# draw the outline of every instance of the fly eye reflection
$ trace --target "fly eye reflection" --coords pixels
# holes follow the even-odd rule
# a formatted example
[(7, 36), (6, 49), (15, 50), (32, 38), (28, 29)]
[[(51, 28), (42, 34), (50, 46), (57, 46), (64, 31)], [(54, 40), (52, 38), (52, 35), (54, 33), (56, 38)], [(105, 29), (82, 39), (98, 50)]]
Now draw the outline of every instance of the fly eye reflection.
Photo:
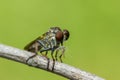
[(70, 35), (70, 34), (68, 30), (64, 29), (63, 32), (64, 37), (64, 41), (68, 40)]

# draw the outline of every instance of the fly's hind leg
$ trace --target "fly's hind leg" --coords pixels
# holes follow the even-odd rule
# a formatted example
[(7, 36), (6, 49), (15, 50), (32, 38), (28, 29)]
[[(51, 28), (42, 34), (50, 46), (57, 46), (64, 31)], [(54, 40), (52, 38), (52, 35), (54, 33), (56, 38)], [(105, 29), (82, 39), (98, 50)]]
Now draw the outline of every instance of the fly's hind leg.
[[(45, 47), (43, 40), (42, 42), (42, 40), (37, 40), (37, 41), (41, 46), (42, 47), (45, 49), (46, 49), (46, 45)], [(40, 52), (43, 56), (45, 56), (41, 53), (44, 52), (45, 50), (41, 52), (41, 49)], [(47, 54), (47, 50), (46, 50), (46, 54)]]
[(27, 64), (29, 60), (30, 59), (36, 56), (37, 55), (38, 47), (38, 43), (35, 43), (34, 46), (35, 47), (28, 50), (29, 51), (35, 53), (35, 54), (29, 57), (26, 61)]
[(37, 53), (35, 53), (35, 54), (29, 57), (26, 61), (27, 64), (29, 60), (37, 55)]

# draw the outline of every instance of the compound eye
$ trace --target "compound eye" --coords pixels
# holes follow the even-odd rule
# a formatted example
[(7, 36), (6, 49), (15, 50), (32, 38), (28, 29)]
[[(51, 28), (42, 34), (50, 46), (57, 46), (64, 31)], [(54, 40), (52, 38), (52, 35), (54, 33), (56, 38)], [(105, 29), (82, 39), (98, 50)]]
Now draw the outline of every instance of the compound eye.
[(70, 35), (69, 31), (65, 29), (63, 30), (64, 40), (68, 40)]
[(56, 40), (60, 42), (64, 41), (63, 40), (63, 35), (62, 31), (58, 31), (56, 34)]

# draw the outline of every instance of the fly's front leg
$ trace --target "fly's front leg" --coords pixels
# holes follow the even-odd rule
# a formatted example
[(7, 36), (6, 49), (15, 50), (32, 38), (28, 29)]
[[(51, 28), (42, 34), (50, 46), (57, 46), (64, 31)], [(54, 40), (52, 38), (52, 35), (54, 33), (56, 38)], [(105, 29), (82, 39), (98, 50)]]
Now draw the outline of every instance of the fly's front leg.
[(62, 52), (62, 53), (59, 57), (61, 62), (63, 62), (62, 59), (63, 54), (64, 56), (65, 49), (63, 47)]
[(65, 47), (63, 46), (61, 46), (57, 48), (56, 51), (56, 55), (55, 56), (57, 61), (57, 55), (60, 50), (62, 51), (62, 52), (59, 57), (60, 61), (63, 62), (62, 60), (62, 56), (63, 56), (65, 51)]

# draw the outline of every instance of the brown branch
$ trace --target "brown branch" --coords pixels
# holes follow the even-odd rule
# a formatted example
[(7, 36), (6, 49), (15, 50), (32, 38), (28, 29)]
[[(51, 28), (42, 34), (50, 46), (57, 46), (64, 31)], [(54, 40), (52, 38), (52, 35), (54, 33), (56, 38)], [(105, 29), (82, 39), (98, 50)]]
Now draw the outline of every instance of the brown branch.
[(66, 64), (62, 63), (56, 61), (55, 64), (54, 69), (52, 72), (53, 62), (51, 59), (49, 65), (49, 70), (47, 69), (47, 65), (48, 61), (45, 57), (38, 55), (34, 57), (29, 59), (27, 64), (26, 61), (29, 57), (30, 57), (34, 55), (34, 53), (29, 52), (15, 48), (1, 44), (0, 45), (0, 57), (1, 57), (13, 60), (19, 62), (24, 63), (24, 64), (32, 66), (37, 68), (46, 70), (51, 72), (65, 77), (71, 80), (104, 80), (104, 79), (97, 76), (93, 74), (83, 71), (79, 69)]

